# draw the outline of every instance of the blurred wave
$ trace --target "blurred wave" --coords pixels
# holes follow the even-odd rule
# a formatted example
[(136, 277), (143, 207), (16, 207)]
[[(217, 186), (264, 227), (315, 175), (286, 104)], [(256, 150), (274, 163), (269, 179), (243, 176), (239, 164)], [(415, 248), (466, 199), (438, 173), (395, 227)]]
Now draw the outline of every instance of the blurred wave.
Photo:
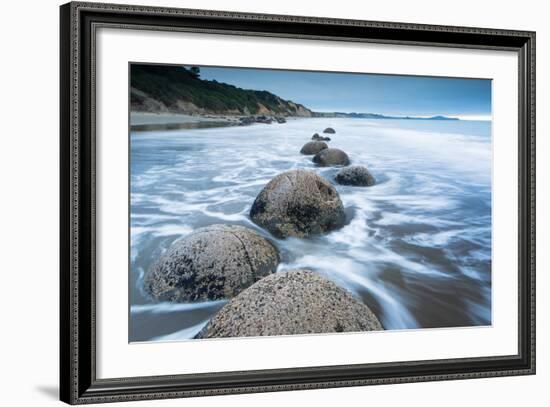
[[(233, 223), (250, 227), (276, 242), (283, 257), (278, 272), (297, 267), (310, 268), (349, 290), (373, 309), (386, 329), (454, 327), (491, 324), (491, 195), (492, 155), (490, 122), (341, 119), (296, 119), (283, 124), (184, 130), (140, 132), (131, 134), (131, 177), (130, 340), (179, 340), (193, 337), (197, 331), (223, 305), (215, 302), (191, 308), (186, 304), (152, 304), (141, 290), (141, 278), (152, 262), (177, 239), (200, 227), (216, 223)], [(272, 177), (290, 168), (307, 168), (333, 181), (337, 168), (316, 168), (308, 156), (299, 155), (299, 149), (316, 133), (329, 126), (337, 129), (329, 145), (346, 151), (354, 164), (367, 165), (378, 182), (374, 187), (364, 188), (335, 185), (351, 219), (346, 226), (325, 236), (308, 239), (275, 239), (250, 221), (248, 213), (257, 194)]]

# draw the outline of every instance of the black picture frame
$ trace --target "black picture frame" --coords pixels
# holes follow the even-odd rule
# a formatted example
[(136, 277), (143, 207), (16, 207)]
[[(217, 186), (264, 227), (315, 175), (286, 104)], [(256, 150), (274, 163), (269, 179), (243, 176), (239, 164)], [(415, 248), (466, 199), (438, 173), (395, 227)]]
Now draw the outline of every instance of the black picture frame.
[[(121, 5), (74, 2), (60, 6), (60, 219), (60, 399), (66, 403), (76, 404), (304, 389), (517, 375), (535, 374), (535, 32), (350, 20)], [(95, 29), (101, 26), (113, 26), (136, 30), (182, 30), (196, 32), (379, 43), (515, 51), (519, 58), (519, 139), (518, 197), (519, 201), (518, 266), (519, 354), (495, 357), (330, 366), (180, 375), (103, 379), (96, 378), (95, 259), (95, 58), (94, 40)]]

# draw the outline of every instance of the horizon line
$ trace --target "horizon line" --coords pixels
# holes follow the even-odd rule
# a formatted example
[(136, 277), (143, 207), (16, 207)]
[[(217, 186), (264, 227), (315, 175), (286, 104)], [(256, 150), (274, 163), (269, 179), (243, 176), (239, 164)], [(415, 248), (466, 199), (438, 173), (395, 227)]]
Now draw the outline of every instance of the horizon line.
[(330, 109), (315, 110), (304, 106), (314, 113), (355, 114), (363, 114), (378, 115), (384, 117), (400, 119), (414, 118), (423, 119), (428, 119), (436, 117), (443, 117), (449, 119), (455, 119), (463, 121), (492, 121), (492, 114), (450, 114), (452, 115), (447, 114), (437, 113), (428, 115), (424, 114), (417, 115), (413, 114), (404, 115), (396, 114), (387, 114), (362, 111), (364, 112), (356, 111), (330, 110)]

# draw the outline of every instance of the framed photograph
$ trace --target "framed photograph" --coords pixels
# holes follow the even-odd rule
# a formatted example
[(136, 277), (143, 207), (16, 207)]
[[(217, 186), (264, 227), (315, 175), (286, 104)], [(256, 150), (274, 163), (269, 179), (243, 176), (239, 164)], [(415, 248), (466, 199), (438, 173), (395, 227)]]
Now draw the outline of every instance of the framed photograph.
[(86, 3), (61, 5), (61, 279), (61, 401), (76, 404), (531, 374), (535, 374), (535, 32), (504, 30)]

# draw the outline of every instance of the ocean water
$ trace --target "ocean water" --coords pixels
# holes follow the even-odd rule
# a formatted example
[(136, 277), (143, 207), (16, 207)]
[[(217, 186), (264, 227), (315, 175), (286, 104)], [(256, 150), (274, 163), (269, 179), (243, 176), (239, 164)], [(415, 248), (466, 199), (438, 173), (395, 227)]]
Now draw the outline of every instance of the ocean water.
[[(348, 290), (372, 309), (386, 329), (411, 329), (491, 325), (491, 199), (492, 155), (490, 122), (460, 121), (338, 119), (291, 119), (285, 124), (131, 132), (130, 221), (131, 225), (130, 276), (130, 341), (181, 340), (193, 338), (226, 301), (189, 304), (154, 303), (144, 293), (142, 287), (144, 273), (172, 242), (200, 227), (218, 223), (239, 224), (253, 229), (274, 242), (283, 256), (277, 272), (295, 268), (310, 268)], [(248, 214), (255, 197), (269, 180), (279, 173), (292, 168), (304, 168), (314, 171), (334, 184), (344, 204), (349, 220), (347, 225), (326, 235), (307, 239), (276, 239), (251, 221)], [(377, 180), (377, 185), (366, 188), (336, 185), (333, 179), (338, 168), (319, 168), (298, 152), (315, 132), (321, 133), (328, 125), (336, 129), (328, 145), (347, 151), (353, 164), (366, 165)]]

